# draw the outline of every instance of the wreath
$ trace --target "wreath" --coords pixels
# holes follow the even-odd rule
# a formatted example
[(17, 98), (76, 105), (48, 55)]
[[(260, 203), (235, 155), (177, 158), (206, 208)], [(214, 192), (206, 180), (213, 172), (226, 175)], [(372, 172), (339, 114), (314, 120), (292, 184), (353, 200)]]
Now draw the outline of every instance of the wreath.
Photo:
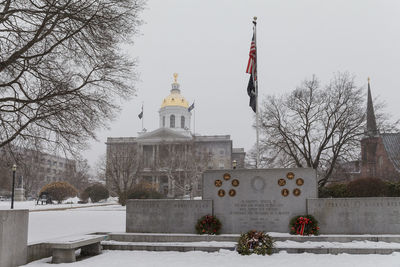
[(275, 241), (267, 234), (261, 231), (252, 230), (246, 233), (241, 234), (237, 247), (237, 252), (242, 255), (247, 255), (254, 254), (263, 255), (267, 254), (272, 255)]
[(214, 216), (210, 215), (207, 215), (200, 218), (195, 226), (197, 234), (203, 234), (216, 235), (220, 234), (220, 232), (222, 225), (219, 219)]
[(319, 235), (319, 231), (318, 222), (312, 215), (303, 215), (301, 216), (297, 216), (292, 218), (289, 225), (290, 227), (290, 234), (297, 235)]

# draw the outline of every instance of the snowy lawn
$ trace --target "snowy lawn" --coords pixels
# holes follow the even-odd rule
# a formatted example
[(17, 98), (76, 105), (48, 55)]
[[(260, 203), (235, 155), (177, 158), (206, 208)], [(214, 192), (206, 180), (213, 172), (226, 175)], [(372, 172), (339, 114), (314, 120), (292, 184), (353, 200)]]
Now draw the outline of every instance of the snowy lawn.
[(97, 232), (125, 232), (125, 207), (121, 207), (120, 205), (114, 205), (110, 206), (96, 207), (73, 209), (69, 210), (30, 212), (29, 215), (28, 243), (35, 243), (41, 241), (45, 241), (59, 237)]
[[(29, 209), (30, 211), (41, 210), (61, 209), (66, 208), (86, 207), (97, 206), (102, 206), (108, 204), (117, 204), (117, 199), (113, 198), (96, 203), (78, 204), (79, 198), (75, 197), (76, 198), (71, 198), (64, 201), (60, 204), (57, 204), (37, 205), (35, 200), (27, 201), (15, 201), (14, 204), (14, 209)], [(0, 201), (0, 210), (9, 209), (10, 209), (11, 205), (11, 201)]]
[[(145, 267), (149, 266), (176, 267), (219, 266), (239, 267), (248, 266), (274, 266), (297, 267), (302, 266), (315, 267), (319, 266), (328, 267), (354, 267), (358, 266), (369, 267), (374, 267), (378, 266), (387, 267), (396, 267), (400, 266), (400, 253), (394, 253), (390, 255), (350, 255), (346, 254), (334, 255), (298, 254), (288, 254), (284, 252), (270, 256), (258, 256), (260, 255), (242, 256), (233, 251), (222, 250), (218, 253), (196, 252), (157, 252), (135, 251), (104, 251), (101, 255), (85, 259), (76, 263), (62, 264), (57, 264), (57, 267), (109, 267), (113, 266), (122, 267), (127, 267), (136, 266)], [(33, 262), (24, 266), (35, 267), (49, 267), (50, 257), (39, 261)]]
[[(57, 264), (57, 266), (80, 267), (104, 267), (115, 266), (119, 267), (130, 266), (171, 266), (175, 267), (202, 266), (227, 266), (232, 267), (241, 266), (279, 266), (292, 267), (305, 266), (312, 267), (317, 266), (330, 267), (345, 266), (354, 267), (358, 266), (371, 267), (381, 266), (388, 267), (394, 266), (400, 267), (400, 253), (394, 253), (390, 255), (354, 255), (342, 254), (336, 255), (296, 254), (288, 254), (284, 252), (270, 256), (242, 256), (232, 251), (224, 250), (214, 253), (198, 252), (158, 252), (136, 251), (106, 251), (101, 255), (89, 258), (70, 264)], [(33, 243), (50, 240), (55, 238), (94, 232), (125, 232), (125, 208), (118, 205), (93, 207), (66, 210), (30, 212), (29, 219), (28, 242)], [(379, 247), (393, 247), (397, 243), (373, 242), (357, 242), (346, 243), (346, 246)], [(25, 265), (31, 267), (49, 267), (50, 257)], [(328, 242), (319, 242), (318, 246), (341, 247), (344, 243)], [(298, 245), (294, 241), (278, 242), (276, 245), (288, 247)], [(307, 247), (317, 245), (314, 243), (306, 242), (301, 245)], [(286, 236), (289, 234), (269, 233), (278, 236)]]

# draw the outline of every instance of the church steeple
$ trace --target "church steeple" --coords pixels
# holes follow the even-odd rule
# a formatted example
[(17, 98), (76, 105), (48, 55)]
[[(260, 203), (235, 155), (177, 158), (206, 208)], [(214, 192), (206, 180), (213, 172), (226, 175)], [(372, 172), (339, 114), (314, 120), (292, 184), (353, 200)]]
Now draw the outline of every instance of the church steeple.
[(367, 109), (367, 127), (366, 132), (365, 134), (370, 137), (373, 137), (378, 135), (378, 131), (376, 123), (376, 119), (373, 106), (371, 91), (370, 86), (370, 78), (368, 78), (368, 90)]

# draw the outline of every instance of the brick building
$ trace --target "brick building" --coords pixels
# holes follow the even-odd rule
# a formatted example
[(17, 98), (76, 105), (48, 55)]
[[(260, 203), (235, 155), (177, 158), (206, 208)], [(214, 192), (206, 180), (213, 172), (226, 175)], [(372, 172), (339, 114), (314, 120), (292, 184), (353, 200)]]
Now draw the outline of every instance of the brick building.
[(377, 127), (370, 88), (370, 84), (368, 81), (368, 91), (367, 114), (367, 127), (365, 136), (361, 141), (361, 153), (360, 176), (362, 178), (378, 178), (386, 180), (400, 180), (400, 133), (380, 133)]
[(367, 126), (363, 137), (360, 142), (361, 154), (359, 160), (348, 162), (340, 162), (335, 169), (335, 173), (331, 177), (330, 182), (333, 183), (351, 181), (360, 178), (377, 178), (392, 181), (400, 181), (400, 133), (380, 133), (376, 123), (376, 118), (374, 110), (370, 86), (370, 82), (368, 80), (367, 112), (366, 110), (367, 120)]

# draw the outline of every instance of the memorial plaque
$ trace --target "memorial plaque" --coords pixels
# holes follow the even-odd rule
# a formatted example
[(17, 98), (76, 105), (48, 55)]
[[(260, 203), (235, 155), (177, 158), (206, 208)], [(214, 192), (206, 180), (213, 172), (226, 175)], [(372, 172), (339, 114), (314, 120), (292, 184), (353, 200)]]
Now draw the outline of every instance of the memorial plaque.
[(218, 196), (220, 197), (224, 197), (225, 195), (225, 191), (222, 189), (221, 188), (218, 192)]
[(301, 194), (301, 190), (297, 188), (296, 187), (293, 191), (293, 195), (295, 196), (299, 196)]
[(288, 179), (293, 179), (295, 176), (293, 172), (288, 172), (286, 176)]
[(229, 196), (233, 197), (234, 196), (236, 195), (236, 191), (234, 189), (230, 189), (232, 190), (229, 190)]
[(297, 180), (296, 178), (296, 183), (298, 186), (302, 186), (304, 184), (304, 180), (302, 178), (298, 178)]
[(222, 181), (220, 180), (216, 180), (215, 183), (216, 188), (217, 187), (221, 187), (222, 185)]
[(225, 180), (229, 180), (231, 177), (232, 176), (228, 173), (224, 173), (223, 177)]
[(289, 195), (289, 190), (287, 189), (282, 189), (281, 191), (281, 195), (285, 197)]
[(281, 186), (282, 186), (286, 185), (286, 181), (283, 179), (279, 179), (278, 181), (278, 185)]
[[(289, 232), (289, 221), (292, 217), (297, 215), (306, 214), (306, 198), (317, 198), (317, 183), (315, 170), (306, 168), (300, 168), (296, 169), (237, 169), (229, 171), (230, 176), (240, 181), (240, 186), (235, 187), (233, 182), (223, 182), (221, 187), (215, 187), (214, 183), (216, 179), (224, 178), (225, 170), (211, 170), (203, 173), (203, 199), (209, 199), (213, 200), (213, 212), (221, 221), (223, 225), (222, 229), (222, 233), (230, 233), (239, 234), (253, 229), (262, 231), (283, 232)], [(298, 187), (293, 179), (294, 175), (301, 177), (304, 181), (300, 195), (296, 197), (292, 193), (294, 189)], [(278, 184), (278, 179), (282, 179), (286, 181), (284, 187)], [(281, 194), (282, 189), (286, 189), (288, 194), (285, 198)], [(223, 190), (227, 194), (222, 197), (219, 196), (219, 190)], [(291, 180), (287, 177), (287, 173), (294, 173)], [(235, 190), (234, 196), (231, 195), (231, 189)]]

